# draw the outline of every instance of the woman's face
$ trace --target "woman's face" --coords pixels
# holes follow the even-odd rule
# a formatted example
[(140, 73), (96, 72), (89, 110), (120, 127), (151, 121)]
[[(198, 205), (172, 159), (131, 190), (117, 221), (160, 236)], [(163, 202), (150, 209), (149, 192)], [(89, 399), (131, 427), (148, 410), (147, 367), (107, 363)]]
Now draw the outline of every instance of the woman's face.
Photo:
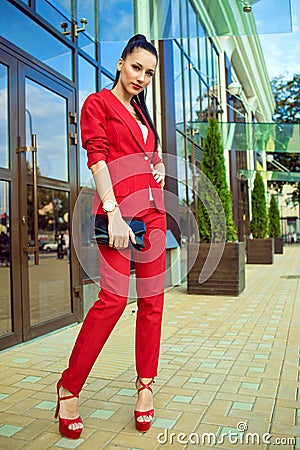
[(117, 68), (120, 72), (118, 84), (127, 94), (131, 96), (136, 95), (143, 91), (150, 83), (155, 72), (157, 61), (155, 55), (141, 48), (137, 48), (132, 53), (127, 56), (125, 60), (121, 58), (119, 59)]

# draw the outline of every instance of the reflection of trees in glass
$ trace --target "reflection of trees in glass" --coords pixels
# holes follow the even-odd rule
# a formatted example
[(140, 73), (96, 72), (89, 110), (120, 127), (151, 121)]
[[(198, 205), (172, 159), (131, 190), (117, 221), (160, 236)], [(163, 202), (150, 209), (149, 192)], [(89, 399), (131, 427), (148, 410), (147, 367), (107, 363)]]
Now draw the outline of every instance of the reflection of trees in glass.
[[(63, 216), (68, 213), (69, 205), (68, 193), (46, 188), (38, 188), (38, 230), (47, 231), (55, 233), (57, 231), (66, 229), (66, 223)], [(27, 207), (28, 233), (33, 238), (33, 210), (32, 191), (32, 187), (28, 186), (27, 196), (28, 195)]]
[[(286, 151), (294, 130), (293, 124), (299, 124), (300, 114), (300, 74), (295, 74), (291, 80), (288, 80), (282, 75), (272, 79), (271, 84), (276, 104), (276, 107), (273, 118), (277, 122), (276, 129), (276, 148), (281, 149)], [(300, 153), (274, 152), (273, 155), (274, 159), (283, 165), (291, 172), (300, 172)], [(293, 202), (300, 205), (300, 184), (294, 184), (295, 189), (292, 195)], [(278, 191), (281, 191), (282, 187), (282, 182), (273, 183), (273, 187)], [(272, 171), (272, 166), (268, 168)]]
[[(277, 77), (272, 80), (271, 84), (276, 104), (276, 108), (273, 117), (276, 122), (276, 148), (279, 150), (286, 151), (294, 130), (293, 124), (298, 124), (300, 117), (300, 75), (294, 75), (293, 80), (287, 80), (282, 76)], [(285, 166), (291, 171), (299, 171), (300, 167), (299, 166), (300, 158), (298, 154), (288, 154), (279, 152), (274, 154), (275, 159)], [(281, 126), (280, 124), (286, 124)]]
[[(69, 212), (69, 200), (67, 192), (46, 188), (38, 187), (37, 197), (38, 209), (38, 229), (55, 233), (57, 231), (66, 229), (66, 222), (64, 219), (65, 214)], [(29, 185), (27, 189), (27, 212), (28, 234), (33, 240), (33, 194), (31, 185)], [(27, 161), (27, 173), (32, 173), (32, 171)], [(40, 176), (40, 171), (37, 167), (37, 175)]]

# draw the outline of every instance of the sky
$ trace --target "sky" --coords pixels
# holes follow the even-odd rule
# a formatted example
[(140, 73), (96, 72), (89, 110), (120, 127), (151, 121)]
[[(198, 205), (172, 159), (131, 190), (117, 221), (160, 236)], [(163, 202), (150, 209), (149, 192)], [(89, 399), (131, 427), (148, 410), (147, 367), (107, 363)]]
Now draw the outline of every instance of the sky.
[(300, 0), (291, 0), (292, 12), (292, 32), (288, 33), (268, 34), (260, 35), (260, 38), (264, 54), (270, 79), (283, 74), (287, 79), (291, 79), (295, 73), (300, 74)]

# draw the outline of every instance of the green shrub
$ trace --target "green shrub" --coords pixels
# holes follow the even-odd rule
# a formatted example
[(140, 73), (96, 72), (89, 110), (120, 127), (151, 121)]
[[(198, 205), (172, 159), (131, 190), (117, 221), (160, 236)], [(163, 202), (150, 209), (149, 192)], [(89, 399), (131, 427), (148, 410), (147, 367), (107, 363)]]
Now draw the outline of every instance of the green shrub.
[[(226, 177), (226, 172), (224, 152), (221, 135), (219, 131), (219, 125), (216, 119), (210, 118), (207, 133), (204, 143), (202, 158), (201, 170), (211, 182), (221, 201), (224, 211), (226, 219), (226, 241), (228, 242), (237, 240), (237, 234), (232, 215), (232, 201), (231, 194), (228, 188)], [(198, 223), (200, 238), (201, 242), (211, 242), (211, 225), (208, 213), (202, 201), (199, 201), (199, 210)], [(213, 202), (212, 197), (209, 192), (201, 193), (201, 197), (206, 196), (207, 203), (212, 207), (218, 207)], [(214, 229), (214, 235), (218, 236), (218, 231)], [(215, 227), (219, 225), (216, 223)], [(219, 224), (220, 228), (223, 226)], [(221, 236), (222, 232), (219, 235)]]
[(266, 201), (265, 190), (265, 186), (262, 177), (258, 171), (256, 173), (253, 190), (252, 191), (252, 219), (250, 225), (250, 230), (254, 238), (266, 238), (268, 233), (268, 215)]
[(279, 237), (281, 236), (280, 223), (280, 214), (276, 199), (274, 194), (272, 194), (271, 197), (269, 212), (269, 236), (272, 237)]

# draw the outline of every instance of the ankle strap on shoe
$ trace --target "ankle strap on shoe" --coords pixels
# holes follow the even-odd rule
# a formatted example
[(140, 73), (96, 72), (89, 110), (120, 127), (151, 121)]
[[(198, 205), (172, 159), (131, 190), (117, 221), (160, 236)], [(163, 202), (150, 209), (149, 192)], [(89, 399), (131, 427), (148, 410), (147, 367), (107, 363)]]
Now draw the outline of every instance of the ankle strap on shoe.
[(77, 394), (73, 394), (75, 395), (70, 395), (62, 397), (60, 397), (58, 398), (62, 401), (74, 398), (79, 398), (79, 395)]
[[(154, 378), (152, 378), (150, 382), (146, 383), (144, 383), (142, 382), (140, 377), (138, 375), (136, 381), (136, 385), (138, 392), (138, 393), (145, 389), (148, 389), (152, 394), (152, 388), (151, 386), (153, 382), (154, 384)], [(138, 388), (137, 385), (138, 381), (141, 385), (142, 386)]]

